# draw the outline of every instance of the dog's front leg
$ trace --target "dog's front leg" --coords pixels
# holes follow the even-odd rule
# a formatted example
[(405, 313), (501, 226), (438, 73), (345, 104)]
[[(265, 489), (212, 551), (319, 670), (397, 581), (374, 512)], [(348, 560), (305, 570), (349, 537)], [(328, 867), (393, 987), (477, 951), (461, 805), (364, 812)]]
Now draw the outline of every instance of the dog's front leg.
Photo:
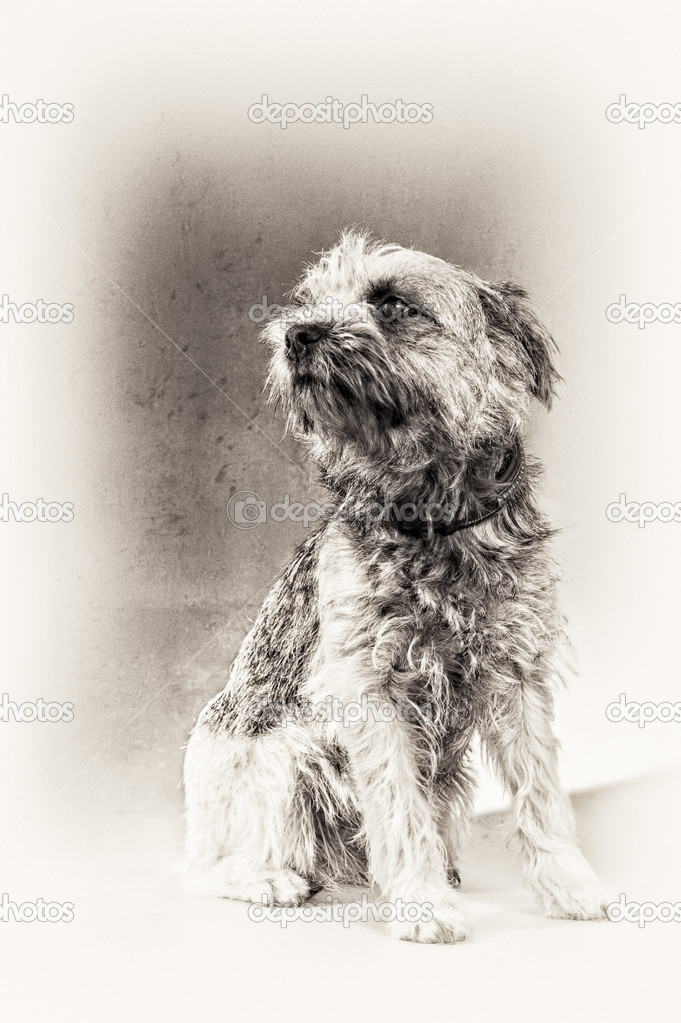
[(415, 753), (415, 740), (407, 724), (396, 719), (386, 721), (385, 702), (376, 721), (371, 713), (372, 705), (364, 702), (365, 713), (364, 720), (346, 724), (339, 737), (345, 746), (362, 814), (368, 849), (370, 874), (385, 898), (394, 907), (393, 934), (399, 938), (423, 942), (456, 942), (467, 937), (468, 928), (460, 906), (460, 896), (448, 885), (446, 850), (438, 832), (433, 806), (417, 768)]
[[(446, 851), (438, 830), (435, 806), (417, 764), (417, 726), (405, 720), (387, 695), (391, 672), (390, 644), (386, 631), (386, 616), (380, 616), (366, 573), (354, 546), (342, 532), (330, 530), (319, 564), (320, 639), (315, 662), (304, 691), (320, 707), (332, 695), (343, 713), (333, 726), (334, 738), (345, 748), (363, 823), (371, 876), (396, 914), (392, 932), (401, 939), (425, 942), (453, 942), (465, 939), (468, 929), (460, 907), (460, 896), (448, 885)], [(377, 654), (377, 632), (381, 623), (384, 627), (384, 641), (380, 648), (388, 653)]]
[(553, 733), (553, 703), (551, 689), (543, 677), (511, 678), (481, 725), (482, 738), (489, 756), (512, 798), (516, 830), (526, 861), (526, 879), (547, 914), (553, 917), (577, 919), (595, 919), (603, 917), (608, 900), (606, 892), (576, 844), (571, 804), (559, 781), (557, 759), (559, 744)]

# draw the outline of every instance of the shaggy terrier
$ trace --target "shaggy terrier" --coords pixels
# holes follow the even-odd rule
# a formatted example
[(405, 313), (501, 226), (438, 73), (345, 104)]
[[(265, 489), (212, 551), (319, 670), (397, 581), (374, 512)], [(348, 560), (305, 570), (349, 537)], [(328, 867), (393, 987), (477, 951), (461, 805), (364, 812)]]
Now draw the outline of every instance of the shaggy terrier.
[(468, 931), (457, 888), (456, 858), (470, 818), (473, 787), (469, 758), (474, 735), (512, 797), (515, 829), (526, 861), (526, 879), (547, 915), (588, 920), (605, 916), (606, 896), (575, 842), (571, 805), (559, 782), (552, 718), (564, 624), (555, 600), (557, 572), (549, 549), (552, 529), (536, 503), (537, 462), (525, 455), (521, 435), (535, 400), (549, 407), (557, 380), (552, 339), (534, 315), (521, 288), (509, 283), (492, 284), (431, 255), (349, 234), (307, 270), (282, 315), (263, 332), (272, 352), (269, 381), (295, 432), (309, 448), (336, 510), (302, 545), (266, 600), (232, 667), (228, 684), (203, 710), (189, 741), (185, 767), (188, 836), (185, 878), (192, 889), (230, 898), (281, 905), (299, 904), (324, 886), (374, 883), (385, 900), (429, 907), (422, 919), (392, 922), (397, 937), (424, 942), (458, 942)]

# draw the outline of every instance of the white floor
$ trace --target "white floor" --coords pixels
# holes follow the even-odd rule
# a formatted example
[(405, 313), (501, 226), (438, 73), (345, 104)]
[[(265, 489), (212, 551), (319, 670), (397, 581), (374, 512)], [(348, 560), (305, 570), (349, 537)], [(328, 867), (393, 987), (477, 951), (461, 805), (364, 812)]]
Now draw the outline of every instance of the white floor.
[[(392, 941), (381, 923), (292, 922), (285, 928), (268, 920), (250, 921), (245, 904), (184, 894), (179, 885), (175, 868), (182, 828), (175, 813), (159, 819), (142, 812), (135, 817), (105, 812), (85, 823), (77, 807), (70, 819), (62, 809), (52, 822), (49, 858), (37, 842), (33, 855), (15, 863), (1, 887), (17, 902), (37, 896), (75, 903), (72, 923), (3, 923), (0, 927), (2, 1017), (10, 1021), (207, 1020), (332, 1020), (417, 1019), (525, 1020), (678, 1019), (677, 985), (681, 924), (654, 922), (642, 929), (633, 923), (549, 921), (539, 916), (521, 886), (516, 856), (504, 847), (497, 814), (481, 818), (461, 867), (464, 895), (473, 930), (471, 941), (454, 946), (424, 946)], [(680, 901), (678, 779), (670, 775), (583, 794), (575, 799), (583, 848), (614, 894), (640, 901)]]

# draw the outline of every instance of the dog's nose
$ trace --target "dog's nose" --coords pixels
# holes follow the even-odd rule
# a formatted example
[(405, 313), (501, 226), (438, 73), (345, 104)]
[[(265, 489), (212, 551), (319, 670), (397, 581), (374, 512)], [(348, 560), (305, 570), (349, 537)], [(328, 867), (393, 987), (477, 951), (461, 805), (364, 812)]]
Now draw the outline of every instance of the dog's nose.
[(315, 324), (297, 324), (288, 328), (285, 334), (285, 340), (287, 351), (293, 349), (297, 354), (301, 354), (309, 346), (319, 341), (324, 335), (324, 330), (319, 326)]

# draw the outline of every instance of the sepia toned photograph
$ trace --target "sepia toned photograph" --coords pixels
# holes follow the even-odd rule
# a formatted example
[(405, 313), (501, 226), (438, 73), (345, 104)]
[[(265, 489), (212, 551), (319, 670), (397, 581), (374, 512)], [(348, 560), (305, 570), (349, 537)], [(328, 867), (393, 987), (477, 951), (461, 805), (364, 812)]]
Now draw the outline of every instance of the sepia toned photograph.
[(469, 1019), (476, 1021), (676, 1020), (674, 981), (681, 952), (681, 676), (677, 644), (681, 612), (681, 262), (679, 8), (666, 0), (635, 9), (601, 4), (371, 5), (168, 3), (27, 3), (6, 10), (0, 44), (1, 428), (0, 943), (3, 1018), (12, 1023), (99, 1021)]

